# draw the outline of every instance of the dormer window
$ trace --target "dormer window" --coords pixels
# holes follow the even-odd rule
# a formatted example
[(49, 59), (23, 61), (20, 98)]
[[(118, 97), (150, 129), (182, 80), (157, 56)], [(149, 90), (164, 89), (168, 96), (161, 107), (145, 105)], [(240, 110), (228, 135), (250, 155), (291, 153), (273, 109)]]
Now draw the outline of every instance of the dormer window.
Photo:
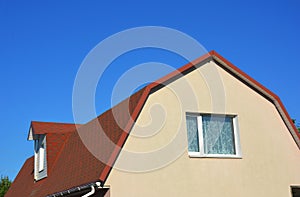
[(77, 125), (71, 124), (61, 123), (39, 122), (33, 121), (30, 126), (27, 139), (34, 142), (34, 172), (33, 170), (34, 177), (34, 181), (38, 181), (45, 178), (49, 175), (48, 173), (48, 169), (52, 168), (56, 158), (60, 152), (66, 139), (70, 136), (68, 135), (75, 131)]
[(39, 172), (43, 171), (44, 170), (44, 166), (45, 152), (45, 148), (44, 141), (42, 141), (40, 146), (39, 149), (38, 153), (39, 155)]
[(43, 178), (47, 177), (47, 170), (46, 151), (46, 136), (44, 135), (36, 135), (35, 138), (36, 136), (34, 143), (35, 141), (34, 162), (35, 160), (34, 172), (34, 176), (36, 181), (37, 181)]

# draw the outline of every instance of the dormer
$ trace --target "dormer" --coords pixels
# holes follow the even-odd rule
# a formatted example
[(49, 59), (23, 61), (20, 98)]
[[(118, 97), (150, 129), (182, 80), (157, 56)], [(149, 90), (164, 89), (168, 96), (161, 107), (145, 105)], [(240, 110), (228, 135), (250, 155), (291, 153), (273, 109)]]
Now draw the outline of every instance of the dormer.
[(71, 133), (77, 129), (75, 124), (60, 123), (44, 122), (40, 122), (32, 121), (30, 127), (28, 136), (28, 140), (34, 141), (34, 181), (38, 181), (48, 176), (52, 168), (55, 164), (56, 159), (64, 143)]

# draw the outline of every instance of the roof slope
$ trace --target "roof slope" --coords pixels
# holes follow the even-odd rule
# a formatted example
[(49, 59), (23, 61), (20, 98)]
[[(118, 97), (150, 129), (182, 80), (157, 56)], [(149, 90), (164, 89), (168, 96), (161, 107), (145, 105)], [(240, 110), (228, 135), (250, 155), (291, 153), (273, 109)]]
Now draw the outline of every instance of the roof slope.
[[(26, 174), (27, 180), (17, 179), (14, 182), (18, 185), (30, 182), (30, 185), (25, 184), (28, 191), (25, 196), (44, 196), (88, 183), (98, 181), (101, 173), (109, 162), (110, 156), (114, 152), (116, 147), (115, 144), (118, 144), (120, 139), (124, 137), (123, 132), (128, 122), (134, 121), (131, 118), (134, 110), (144, 91), (143, 88), (117, 105), (86, 124), (77, 128), (77, 132), (66, 132), (65, 130), (61, 133), (54, 133), (52, 127), (60, 131), (59, 124), (51, 123), (33, 123), (35, 131), (41, 134), (47, 134), (47, 152), (50, 148), (53, 152), (53, 146), (57, 149), (62, 151), (57, 151), (57, 159), (50, 161), (54, 164), (47, 178), (46, 178), (33, 184), (33, 163), (31, 164), (31, 168), (32, 173), (29, 175)], [(102, 150), (97, 152), (101, 155), (102, 162), (92, 155), (82, 141), (80, 135), (87, 133), (86, 137), (95, 145), (94, 149)], [(17, 187), (11, 187), (9, 196), (16, 196), (20, 189)], [(62, 145), (61, 143), (55, 144), (63, 135), (67, 137)], [(20, 172), (29, 167), (25, 163)], [(99, 132), (99, 122), (102, 127), (104, 132)], [(25, 177), (24, 173), (22, 173), (21, 177)], [(108, 145), (112, 142), (114, 146)], [(64, 148), (58, 148), (58, 146), (62, 146)], [(47, 126), (47, 129), (46, 129), (42, 126)], [(120, 150), (121, 146), (117, 148)]]
[[(104, 184), (121, 149), (125, 143), (127, 138), (145, 103), (150, 94), (161, 88), (209, 61), (214, 61), (220, 66), (267, 99), (274, 104), (279, 113), (298, 146), (300, 149), (300, 135), (280, 100), (276, 95), (236, 67), (224, 58), (214, 51), (212, 51), (194, 61), (189, 63), (175, 71), (156, 81), (148, 85), (106, 112), (86, 124), (79, 127), (76, 132), (72, 132), (64, 142), (62, 149), (53, 165), (51, 173), (47, 178), (32, 185), (20, 178), (15, 180), (17, 182), (28, 183), (27, 187), (31, 187), (34, 191), (31, 196), (43, 196), (51, 194), (99, 180)], [(42, 131), (45, 133), (51, 133), (52, 129)], [(23, 171), (23, 168), (28, 168), (25, 163), (20, 173)], [(42, 184), (39, 190), (35, 185)], [(90, 149), (96, 155), (91, 155)], [(84, 144), (92, 145), (87, 148)], [(41, 130), (36, 127), (32, 130)], [(13, 191), (16, 187), (12, 187)]]
[(33, 134), (41, 134), (58, 133), (66, 133), (73, 132), (76, 128), (76, 126), (80, 126), (79, 124), (65, 123), (44, 122), (33, 121), (31, 122), (31, 126)]
[[(140, 90), (111, 109), (103, 113), (103, 114), (77, 129), (78, 132), (73, 132), (65, 144), (65, 145), (53, 169), (51, 176), (48, 177), (43, 190), (40, 194), (43, 195), (48, 195), (54, 193), (99, 180), (100, 175), (108, 164), (111, 155), (114, 154), (115, 149), (120, 150), (121, 146), (115, 146), (123, 137), (124, 129), (132, 116), (134, 110), (144, 91), (144, 89)], [(82, 135), (86, 133), (84, 137), (87, 143), (94, 145), (92, 148), (96, 151), (97, 157), (101, 157), (101, 161), (91, 154), (87, 147), (84, 144), (81, 139)], [(104, 132), (99, 132), (99, 122), (101, 126)], [(114, 146), (109, 145), (112, 142)]]
[(33, 175), (33, 171), (34, 159), (35, 158), (31, 157), (27, 159), (23, 165), (17, 176), (11, 185), (8, 191), (5, 196), (6, 197), (25, 196), (30, 196), (30, 194), (33, 189), (34, 184)]

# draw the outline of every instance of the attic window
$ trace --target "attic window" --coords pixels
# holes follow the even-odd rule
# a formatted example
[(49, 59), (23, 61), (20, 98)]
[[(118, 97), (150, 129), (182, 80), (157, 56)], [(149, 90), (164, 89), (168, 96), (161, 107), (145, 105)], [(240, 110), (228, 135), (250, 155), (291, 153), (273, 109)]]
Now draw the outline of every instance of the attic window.
[(190, 157), (241, 157), (241, 153), (240, 149), (237, 116), (229, 115), (203, 114), (198, 115), (192, 114), (187, 114), (186, 117), (188, 140), (188, 149)]

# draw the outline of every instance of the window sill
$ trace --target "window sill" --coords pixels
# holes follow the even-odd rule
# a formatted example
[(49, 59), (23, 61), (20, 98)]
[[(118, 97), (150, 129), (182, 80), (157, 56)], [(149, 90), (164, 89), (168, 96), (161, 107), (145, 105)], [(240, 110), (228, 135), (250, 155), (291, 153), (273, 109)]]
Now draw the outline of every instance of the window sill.
[(193, 153), (189, 153), (189, 157), (192, 158), (211, 158), (226, 159), (242, 159), (242, 156), (240, 155), (224, 155), (220, 154), (212, 155), (201, 155), (198, 153), (199, 154)]

